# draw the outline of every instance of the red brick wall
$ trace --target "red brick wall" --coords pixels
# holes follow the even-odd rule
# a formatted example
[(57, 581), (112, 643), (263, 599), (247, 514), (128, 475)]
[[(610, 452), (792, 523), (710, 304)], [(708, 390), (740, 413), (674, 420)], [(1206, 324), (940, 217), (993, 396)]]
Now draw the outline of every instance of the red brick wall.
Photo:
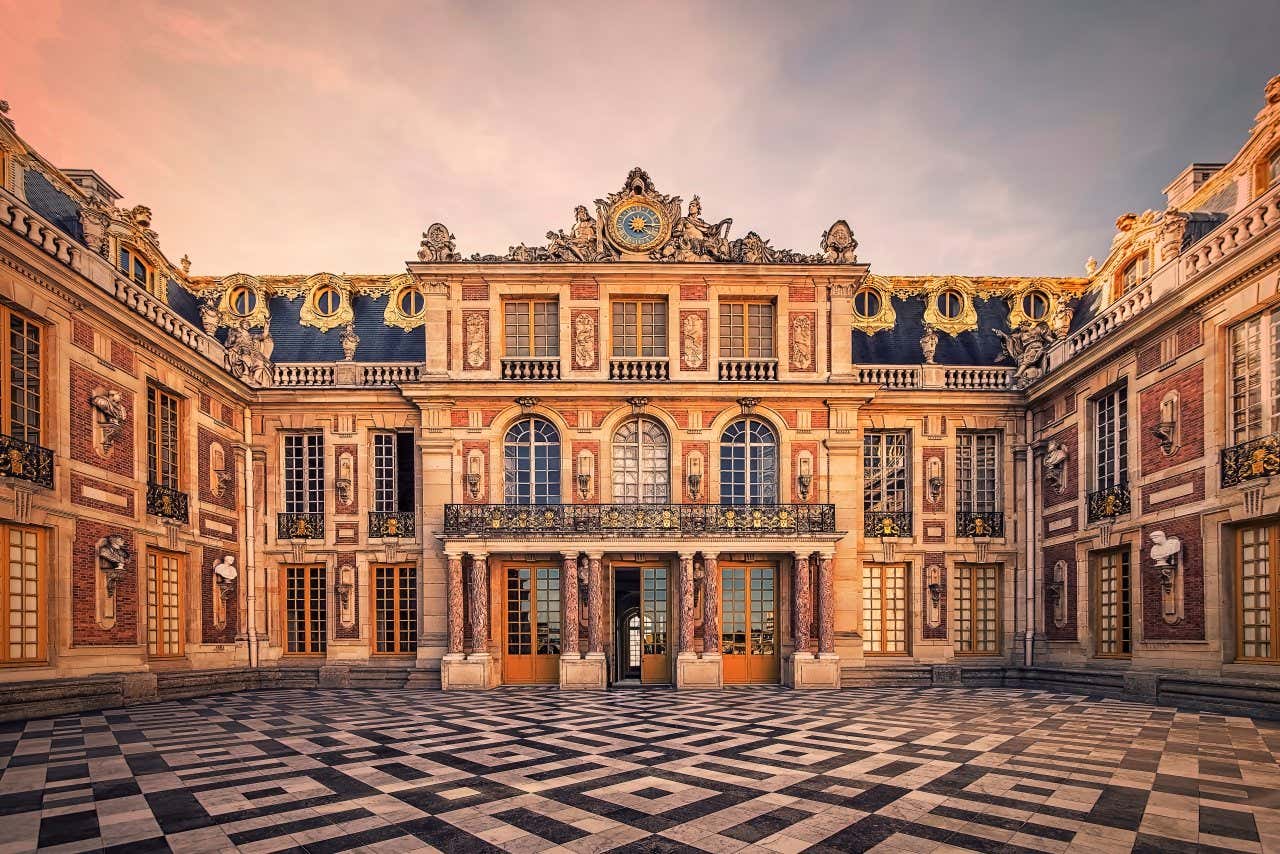
[(811, 303), (816, 301), (816, 288), (813, 286), (789, 286), (789, 300), (794, 303), (807, 302)]
[[(212, 513), (206, 510), (200, 510), (200, 532), (202, 536), (215, 539), (234, 542), (238, 541), (238, 519), (234, 517), (224, 516)], [(229, 534), (225, 529), (215, 529), (210, 526), (209, 522), (217, 522), (230, 530)]]
[(461, 287), (461, 299), (465, 301), (487, 301), (489, 298), (489, 285), (486, 283), (464, 283)]
[[(358, 570), (354, 573), (352, 593), (353, 621), (350, 627), (343, 626), (341, 616), (341, 604), (336, 585), (341, 582), (341, 567), (348, 565), (355, 569), (359, 566), (354, 553), (338, 553), (332, 571), (332, 584), (334, 588), (334, 609), (332, 618), (333, 636), (338, 639), (358, 639), (360, 635), (360, 617), (362, 608), (361, 591), (363, 585), (360, 583)], [(366, 583), (372, 585), (372, 568), (368, 568)]]
[[(1076, 592), (1077, 578), (1074, 543), (1061, 544), (1043, 549), (1043, 559), (1040, 570), (1041, 586), (1041, 594), (1044, 610), (1045, 635), (1052, 640), (1075, 640), (1077, 636), (1077, 596)], [(1054, 566), (1061, 559), (1067, 563), (1063, 593), (1066, 623), (1060, 628), (1054, 623), (1054, 611), (1047, 593), (1048, 585), (1054, 581)]]
[[(129, 528), (85, 519), (77, 519), (72, 554), (72, 644), (76, 646), (111, 645), (131, 645), (139, 643), (138, 602), (140, 553), (138, 546)], [(117, 534), (124, 536), (131, 555), (116, 586), (116, 622), (114, 628), (104, 629), (97, 624), (97, 580), (100, 573), (97, 552), (98, 543), (105, 537)]]
[[(73, 459), (101, 468), (126, 479), (134, 479), (135, 438), (137, 423), (133, 392), (73, 362), (70, 367), (70, 376), (71, 454)], [(126, 414), (126, 422), (117, 436), (111, 452), (105, 457), (99, 455), (94, 446), (97, 413), (89, 401), (97, 387), (120, 391)]]
[(693, 283), (691, 284), (682, 284), (680, 287), (680, 297), (682, 301), (704, 301), (708, 299), (708, 288), (705, 284)]
[(134, 353), (131, 347), (113, 339), (111, 342), (110, 355), (110, 359), (111, 363), (132, 375), (134, 372)]
[(94, 350), (95, 342), (95, 337), (93, 329), (88, 323), (78, 320), (73, 320), (72, 331), (72, 342), (77, 346), (91, 352)]
[[(197, 462), (199, 474), (198, 493), (200, 502), (214, 505), (233, 512), (237, 505), (237, 488), (235, 459), (231, 441), (222, 437), (203, 427), (198, 427), (197, 436), (198, 458)], [(210, 448), (215, 441), (222, 445), (225, 469), (231, 477), (225, 482), (221, 496), (216, 495), (213, 490), (215, 475), (213, 471), (210, 456)]]
[[(1142, 490), (1142, 513), (1144, 514), (1174, 506), (1203, 500), (1205, 493), (1205, 469), (1197, 469), (1150, 483), (1144, 484)], [(1167, 489), (1177, 486), (1184, 483), (1191, 483), (1191, 492), (1187, 495), (1178, 497), (1164, 498), (1155, 503), (1152, 498)]]
[(1047, 441), (1055, 441), (1062, 444), (1068, 455), (1063, 472), (1064, 489), (1061, 494), (1049, 484), (1043, 465), (1039, 465), (1040, 488), (1044, 507), (1051, 507), (1071, 501), (1078, 501), (1080, 496), (1079, 473), (1080, 460), (1076, 428), (1072, 426), (1049, 437)]
[[(683, 496), (683, 503), (705, 503), (709, 501), (712, 479), (712, 472), (718, 469), (718, 461), (712, 461), (710, 457), (710, 445), (706, 442), (683, 442), (680, 447), (684, 462), (683, 466), (684, 472), (682, 483), (678, 485), (678, 490)], [(701, 452), (703, 459), (703, 475), (698, 498), (694, 499), (689, 490), (688, 478), (689, 468), (689, 455), (694, 452)]]
[[(948, 635), (947, 623), (950, 595), (947, 589), (948, 573), (944, 553), (926, 553), (922, 562), (919, 585), (922, 609), (921, 613), (922, 635), (923, 639), (946, 639)], [(928, 616), (930, 609), (930, 594), (928, 588), (928, 567), (937, 564), (941, 569), (941, 581), (944, 591), (940, 604), (941, 621), (938, 627), (931, 627), (928, 623)]]
[[(71, 475), (71, 503), (124, 516), (134, 519), (136, 494), (134, 490), (116, 485), (74, 472)], [(125, 507), (82, 496), (82, 489), (85, 485), (128, 499)]]
[[(923, 491), (923, 500), (922, 505), (924, 513), (941, 513), (946, 511), (946, 496), (948, 491), (946, 482), (945, 459), (945, 449), (941, 447), (923, 447), (922, 452), (922, 464), (921, 487)], [(941, 469), (944, 479), (944, 485), (936, 501), (931, 500), (928, 482), (930, 467), (930, 460), (935, 458), (941, 461)]]
[(599, 288), (598, 283), (591, 281), (577, 281), (570, 284), (571, 299), (576, 300), (592, 300), (599, 299)]
[[(1164, 379), (1143, 390), (1140, 395), (1142, 473), (1148, 475), (1172, 466), (1202, 457), (1204, 453), (1204, 407), (1203, 364), (1196, 364)], [(1151, 431), (1155, 424), (1160, 421), (1160, 403), (1169, 391), (1176, 391), (1179, 396), (1179, 445), (1172, 455), (1165, 455), (1158, 441)]]
[[(1066, 510), (1044, 515), (1042, 519), (1045, 538), (1063, 536), (1078, 531), (1079, 513), (1078, 507), (1072, 507)], [(1070, 524), (1059, 528), (1051, 528), (1051, 524), (1065, 518), (1070, 520)]]
[[(199, 597), (201, 612), (201, 638), (203, 643), (234, 643), (239, 623), (239, 608), (238, 604), (240, 585), (244, 570), (240, 563), (238, 553), (234, 547), (207, 546), (202, 549), (202, 566), (200, 574), (200, 584)], [(216, 593), (213, 568), (226, 554), (236, 558), (235, 565), (239, 574), (233, 584), (226, 600), (226, 625), (220, 629), (215, 626), (214, 615), (214, 597)]]
[[(1192, 515), (1143, 525), (1141, 545), (1135, 558), (1140, 561), (1141, 569), (1133, 575), (1140, 578), (1142, 605), (1143, 639), (1148, 640), (1204, 640), (1204, 576), (1203, 543), (1199, 515)], [(1183, 587), (1183, 618), (1175, 624), (1166, 623), (1162, 615), (1160, 572), (1150, 559), (1151, 531), (1163, 531), (1167, 536), (1180, 538), (1182, 545)]]
[(1181, 355), (1200, 346), (1202, 342), (1202, 333), (1201, 324), (1198, 319), (1192, 319), (1183, 324), (1176, 332), (1176, 353)]

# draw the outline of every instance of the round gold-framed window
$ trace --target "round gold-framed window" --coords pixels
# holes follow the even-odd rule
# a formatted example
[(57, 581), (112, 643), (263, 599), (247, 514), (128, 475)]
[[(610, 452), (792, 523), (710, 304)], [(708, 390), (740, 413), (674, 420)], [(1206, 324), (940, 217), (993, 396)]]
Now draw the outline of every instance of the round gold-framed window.
[(871, 287), (863, 287), (855, 293), (853, 303), (855, 312), (860, 319), (873, 319), (879, 317), (884, 307), (884, 297), (878, 289)]
[(964, 295), (955, 289), (947, 289), (938, 294), (936, 301), (937, 310), (942, 317), (949, 320), (954, 320), (960, 317), (964, 311), (965, 303)]
[(415, 285), (403, 287), (397, 296), (397, 306), (401, 314), (407, 318), (418, 318), (425, 310), (425, 297), (420, 288)]
[(258, 306), (258, 294), (253, 288), (247, 285), (235, 285), (227, 294), (227, 306), (231, 313), (240, 318), (249, 317), (254, 313)]
[(1023, 314), (1032, 321), (1044, 321), (1048, 315), (1050, 303), (1049, 297), (1043, 291), (1036, 289), (1024, 294), (1021, 301), (1021, 306)]
[(314, 310), (319, 317), (327, 318), (335, 316), (342, 306), (342, 296), (339, 290), (331, 285), (322, 285), (312, 294), (312, 303)]

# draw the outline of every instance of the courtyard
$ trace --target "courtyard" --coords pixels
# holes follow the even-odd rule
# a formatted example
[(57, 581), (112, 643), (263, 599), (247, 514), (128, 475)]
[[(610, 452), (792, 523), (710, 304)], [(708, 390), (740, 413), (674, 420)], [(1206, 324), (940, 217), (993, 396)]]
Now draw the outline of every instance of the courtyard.
[(1099, 851), (1280, 851), (1280, 724), (1041, 691), (986, 689), (869, 689), (822, 693), (745, 687), (708, 694), (649, 689), (583, 695), (544, 689), (502, 689), (485, 693), (422, 691), (283, 691), (233, 694), (0, 725), (0, 852), (63, 851), (540, 851)]

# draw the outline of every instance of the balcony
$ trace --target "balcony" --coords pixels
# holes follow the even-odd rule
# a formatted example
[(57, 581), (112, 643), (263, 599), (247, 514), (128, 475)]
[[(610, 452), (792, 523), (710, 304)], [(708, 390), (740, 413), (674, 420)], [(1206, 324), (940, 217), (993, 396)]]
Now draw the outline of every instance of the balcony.
[(501, 359), (501, 377), (505, 380), (530, 381), (551, 381), (560, 379), (560, 363), (558, 358), (513, 358), (507, 357)]
[(718, 377), (721, 382), (747, 382), (776, 381), (778, 377), (778, 363), (776, 359), (753, 358), (751, 359), (723, 359), (719, 361)]
[(411, 539), (416, 536), (416, 514), (412, 511), (372, 511), (369, 515), (369, 538), (404, 538)]
[(146, 513), (165, 519), (171, 520), (186, 524), (189, 520), (189, 500), (187, 494), (172, 488), (154, 483), (148, 483), (146, 494)]
[(869, 537), (887, 538), (892, 537), (910, 537), (913, 533), (913, 514), (909, 511), (866, 511), (864, 518), (864, 535)]
[(669, 377), (669, 365), (667, 357), (653, 358), (615, 358), (610, 359), (610, 366), (609, 376), (611, 380), (632, 382), (655, 381), (666, 381)]
[(1005, 536), (1003, 511), (962, 511), (956, 512), (956, 529), (958, 537), (979, 538), (983, 537), (994, 538), (1000, 538)]
[(1130, 512), (1131, 508), (1130, 490), (1126, 481), (1121, 483), (1092, 492), (1087, 494), (1087, 522), (1092, 523), (1112, 519)]
[(8, 436), (0, 435), (0, 476), (9, 477), (30, 482), (48, 488), (53, 489), (54, 470), (52, 450)]
[(1280, 432), (1255, 439), (1224, 449), (1220, 453), (1220, 474), (1222, 487), (1232, 487), (1251, 480), (1266, 478), (1275, 474), (1280, 474)]
[(577, 534), (591, 536), (702, 535), (769, 536), (835, 533), (835, 506), (830, 504), (718, 505), (695, 504), (515, 505), (447, 504), (445, 508), (444, 532), (445, 536), (471, 536), (525, 538), (532, 536)]
[(324, 513), (289, 513), (283, 512), (278, 514), (277, 523), (277, 540), (323, 540), (325, 528)]

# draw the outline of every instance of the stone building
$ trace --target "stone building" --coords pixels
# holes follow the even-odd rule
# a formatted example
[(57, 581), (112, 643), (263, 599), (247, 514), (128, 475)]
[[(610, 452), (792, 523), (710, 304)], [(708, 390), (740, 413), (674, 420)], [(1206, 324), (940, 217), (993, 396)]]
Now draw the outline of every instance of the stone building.
[(940, 683), (1073, 686), (1155, 699), (1265, 707), (1279, 696), (1275, 549), (1280, 541), (1280, 316), (1280, 78), (1273, 79), (1246, 143), (1228, 163), (1193, 163), (1167, 187), (1167, 210), (1120, 216), (1111, 249), (1081, 277), (894, 276), (859, 258), (853, 229), (841, 219), (822, 232), (813, 253), (777, 248), (757, 232), (703, 219), (702, 200), (667, 194), (639, 167), (537, 245), (463, 258), (448, 227), (432, 224), (413, 259), (395, 273), (195, 276), (163, 251), (148, 207), (131, 206), (94, 170), (53, 167), (0, 115), (0, 312), (9, 332), (0, 354), (0, 534), (9, 545), (0, 714), (14, 716), (268, 685), (436, 685), (459, 690), (535, 682), (574, 688), (782, 683), (797, 688)]

